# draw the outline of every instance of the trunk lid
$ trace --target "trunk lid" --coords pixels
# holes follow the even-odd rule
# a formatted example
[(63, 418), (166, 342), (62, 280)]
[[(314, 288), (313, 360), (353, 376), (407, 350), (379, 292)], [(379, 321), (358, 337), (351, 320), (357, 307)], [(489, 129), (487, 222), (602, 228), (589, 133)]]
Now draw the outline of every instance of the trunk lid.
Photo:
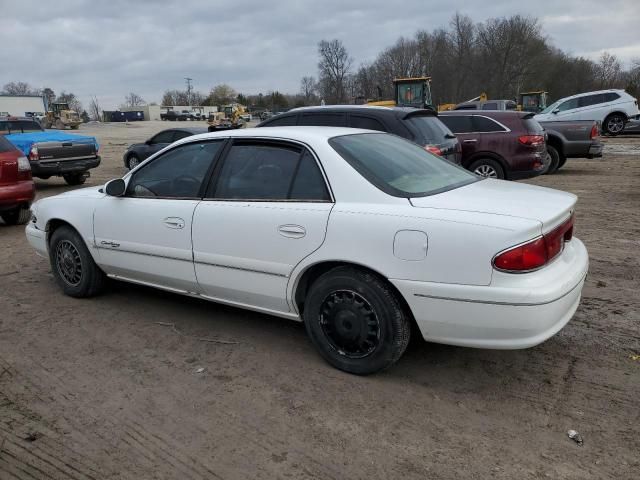
[(578, 196), (567, 192), (541, 187), (500, 180), (485, 179), (466, 186), (431, 196), (411, 198), (410, 202), (414, 207), (423, 208), (445, 209), (507, 216), (539, 221), (542, 225), (542, 231), (547, 232), (569, 216), (573, 210)]

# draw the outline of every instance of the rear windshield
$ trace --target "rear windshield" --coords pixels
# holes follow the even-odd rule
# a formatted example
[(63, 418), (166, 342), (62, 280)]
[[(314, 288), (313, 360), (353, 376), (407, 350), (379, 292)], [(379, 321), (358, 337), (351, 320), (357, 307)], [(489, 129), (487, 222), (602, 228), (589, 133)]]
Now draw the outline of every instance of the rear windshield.
[(522, 123), (523, 121), (523, 125), (527, 132), (534, 134), (542, 134), (543, 132), (543, 128), (538, 121), (533, 118), (523, 118)]
[(411, 142), (393, 135), (382, 133), (373, 133), (369, 134), (358, 134), (335, 137), (329, 140), (330, 145), (358, 172), (370, 182), (384, 192), (394, 196), (411, 198), (435, 194), (463, 186), (479, 180), (477, 176), (431, 153)]
[(11, 120), (7, 121), (0, 121), (0, 133), (6, 134), (15, 133), (19, 133), (38, 132), (42, 131), (42, 127), (38, 123), (34, 121), (24, 120)]
[(419, 144), (423, 145), (432, 144), (440, 144), (446, 142), (448, 138), (456, 138), (446, 125), (444, 125), (436, 116), (411, 116), (406, 120), (413, 128), (415, 136), (414, 141)]

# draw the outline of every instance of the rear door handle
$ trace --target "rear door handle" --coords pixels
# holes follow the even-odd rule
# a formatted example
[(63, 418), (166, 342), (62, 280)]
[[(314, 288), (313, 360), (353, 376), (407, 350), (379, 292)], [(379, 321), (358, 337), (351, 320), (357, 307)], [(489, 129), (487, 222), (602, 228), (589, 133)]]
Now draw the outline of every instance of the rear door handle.
[(181, 229), (185, 227), (185, 222), (182, 218), (176, 217), (166, 217), (163, 222), (169, 228), (177, 229)]
[(288, 238), (303, 238), (306, 234), (306, 229), (299, 225), (295, 225), (289, 224), (287, 225), (282, 225), (278, 227), (278, 230), (281, 235)]

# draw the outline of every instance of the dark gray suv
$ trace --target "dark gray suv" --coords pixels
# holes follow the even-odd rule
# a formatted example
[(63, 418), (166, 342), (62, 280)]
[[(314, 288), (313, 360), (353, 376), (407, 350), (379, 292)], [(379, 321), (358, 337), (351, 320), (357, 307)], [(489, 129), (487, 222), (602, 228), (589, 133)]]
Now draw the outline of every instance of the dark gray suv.
[(410, 140), (422, 146), (427, 150), (441, 156), (453, 163), (460, 164), (461, 158), (461, 148), (457, 137), (439, 120), (436, 112), (428, 109), (350, 105), (341, 106), (307, 107), (294, 109), (263, 121), (256, 127), (293, 126), (326, 126), (358, 128), (388, 132)]

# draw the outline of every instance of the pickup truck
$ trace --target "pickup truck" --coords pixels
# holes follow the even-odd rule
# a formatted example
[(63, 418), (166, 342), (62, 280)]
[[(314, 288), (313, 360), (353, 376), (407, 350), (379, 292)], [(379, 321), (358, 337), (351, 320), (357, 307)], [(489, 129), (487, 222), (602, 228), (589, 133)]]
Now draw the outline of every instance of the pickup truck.
[(547, 135), (547, 151), (550, 157), (550, 165), (546, 173), (551, 174), (563, 167), (568, 158), (593, 158), (602, 156), (603, 146), (599, 139), (600, 129), (598, 122), (591, 120), (581, 120), (577, 121), (538, 121), (544, 129)]
[(0, 117), (0, 135), (17, 147), (28, 158), (33, 177), (47, 179), (53, 176), (62, 176), (68, 185), (82, 185), (90, 175), (89, 170), (100, 166), (99, 146), (95, 137), (70, 134), (62, 131), (45, 131), (35, 119), (27, 117)]
[(161, 113), (160, 116), (161, 120), (174, 121), (186, 121), (190, 116), (188, 113), (175, 111), (173, 110), (169, 110), (165, 113)]

